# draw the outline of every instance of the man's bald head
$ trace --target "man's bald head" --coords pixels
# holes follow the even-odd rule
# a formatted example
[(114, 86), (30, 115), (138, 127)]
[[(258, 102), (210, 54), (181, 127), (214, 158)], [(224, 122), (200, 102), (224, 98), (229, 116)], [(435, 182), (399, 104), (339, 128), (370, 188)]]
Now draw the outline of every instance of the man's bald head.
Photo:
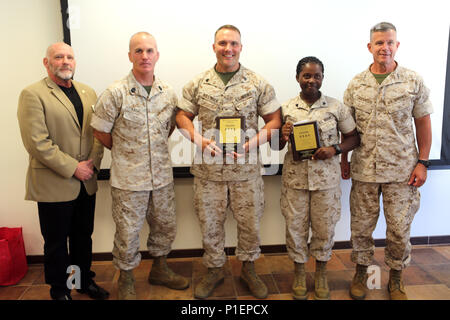
[(147, 32), (138, 32), (131, 37), (129, 45), (129, 52), (128, 54), (130, 62), (133, 63), (133, 73), (138, 81), (142, 83), (152, 83), (155, 65), (159, 58), (159, 53), (157, 47), (155, 38), (151, 34)]
[(62, 49), (64, 50), (68, 50), (72, 52), (72, 55), (74, 55), (73, 50), (71, 46), (63, 42), (56, 42), (58, 43), (54, 43), (49, 46), (46, 51), (46, 56), (44, 56), (48, 59), (56, 52), (54, 51), (58, 51)]
[(143, 31), (142, 32), (138, 32), (132, 35), (131, 39), (130, 37), (129, 48), (130, 53), (132, 49), (137, 41), (143, 40), (150, 39), (154, 42), (155, 46), (156, 50), (157, 49), (156, 40), (154, 37), (154, 36), (147, 32)]

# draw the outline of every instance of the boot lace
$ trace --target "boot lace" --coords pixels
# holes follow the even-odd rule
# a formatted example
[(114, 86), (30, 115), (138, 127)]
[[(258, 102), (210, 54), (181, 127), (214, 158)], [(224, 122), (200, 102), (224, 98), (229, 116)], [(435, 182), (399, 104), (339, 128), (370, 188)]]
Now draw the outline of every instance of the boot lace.
[(208, 286), (212, 284), (216, 281), (217, 276), (220, 271), (221, 270), (217, 270), (213, 269), (214, 270), (208, 270), (208, 273), (201, 279), (200, 283), (205, 286)]
[(391, 290), (399, 290), (403, 292), (402, 284), (401, 282), (401, 278), (400, 274), (394, 273), (392, 273), (391, 277), (390, 286)]
[(318, 288), (321, 288), (326, 289), (327, 287), (327, 283), (326, 279), (325, 274), (320, 274), (318, 278), (317, 277), (318, 284)]
[(306, 287), (306, 279), (305, 270), (303, 269), (299, 269), (301, 270), (296, 270), (295, 275), (295, 282), (294, 286), (296, 287), (300, 286), (302, 287)]

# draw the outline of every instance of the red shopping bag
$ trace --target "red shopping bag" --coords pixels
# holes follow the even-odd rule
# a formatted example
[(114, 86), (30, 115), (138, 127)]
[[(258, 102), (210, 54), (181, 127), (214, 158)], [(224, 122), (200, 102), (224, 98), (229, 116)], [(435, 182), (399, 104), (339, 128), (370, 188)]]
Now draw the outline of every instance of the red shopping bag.
[(0, 285), (2, 286), (13, 285), (19, 282), (25, 275), (28, 269), (27, 263), (22, 232), (22, 228), (10, 228), (2, 227), (0, 230)]

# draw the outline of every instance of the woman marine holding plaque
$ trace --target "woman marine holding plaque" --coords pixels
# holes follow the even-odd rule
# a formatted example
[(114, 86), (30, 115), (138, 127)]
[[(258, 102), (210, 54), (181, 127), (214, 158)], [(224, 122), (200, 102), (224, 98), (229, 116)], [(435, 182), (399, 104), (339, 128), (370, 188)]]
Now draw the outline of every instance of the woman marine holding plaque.
[[(341, 204), (340, 173), (339, 154), (343, 151), (348, 152), (359, 145), (359, 136), (349, 108), (334, 98), (323, 95), (320, 91), (324, 75), (323, 63), (315, 57), (305, 57), (298, 62), (296, 73), (296, 79), (301, 89), (300, 94), (282, 105), (283, 124), (280, 139), (280, 150), (290, 139), (289, 148), (284, 160), (282, 176), (281, 210), (286, 220), (286, 243), (289, 256), (295, 263), (295, 279), (292, 287), (294, 299), (307, 299), (305, 264), (311, 254), (316, 260), (314, 299), (323, 300), (330, 298), (326, 272), (327, 261), (331, 259), (335, 226), (340, 217)], [(310, 246), (308, 251), (308, 240), (310, 226), (312, 231)], [(343, 141), (339, 143), (340, 132), (343, 136)]]

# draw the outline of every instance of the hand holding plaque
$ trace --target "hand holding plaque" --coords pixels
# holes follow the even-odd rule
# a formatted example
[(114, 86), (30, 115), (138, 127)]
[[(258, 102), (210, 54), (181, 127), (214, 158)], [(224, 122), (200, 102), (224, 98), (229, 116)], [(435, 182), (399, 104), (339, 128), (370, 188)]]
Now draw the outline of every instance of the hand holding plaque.
[(216, 117), (216, 129), (217, 127), (219, 138), (215, 141), (218, 141), (218, 145), (223, 151), (223, 155), (229, 154), (233, 152), (238, 152), (238, 146), (242, 148), (244, 141), (244, 137), (242, 136), (245, 126), (245, 118), (241, 116), (234, 117)]
[(292, 146), (293, 158), (296, 161), (307, 159), (311, 159), (316, 150), (320, 147), (320, 143), (318, 130), (318, 126), (316, 121), (302, 121), (293, 124), (293, 128), (292, 133), (290, 136), (291, 146)]

